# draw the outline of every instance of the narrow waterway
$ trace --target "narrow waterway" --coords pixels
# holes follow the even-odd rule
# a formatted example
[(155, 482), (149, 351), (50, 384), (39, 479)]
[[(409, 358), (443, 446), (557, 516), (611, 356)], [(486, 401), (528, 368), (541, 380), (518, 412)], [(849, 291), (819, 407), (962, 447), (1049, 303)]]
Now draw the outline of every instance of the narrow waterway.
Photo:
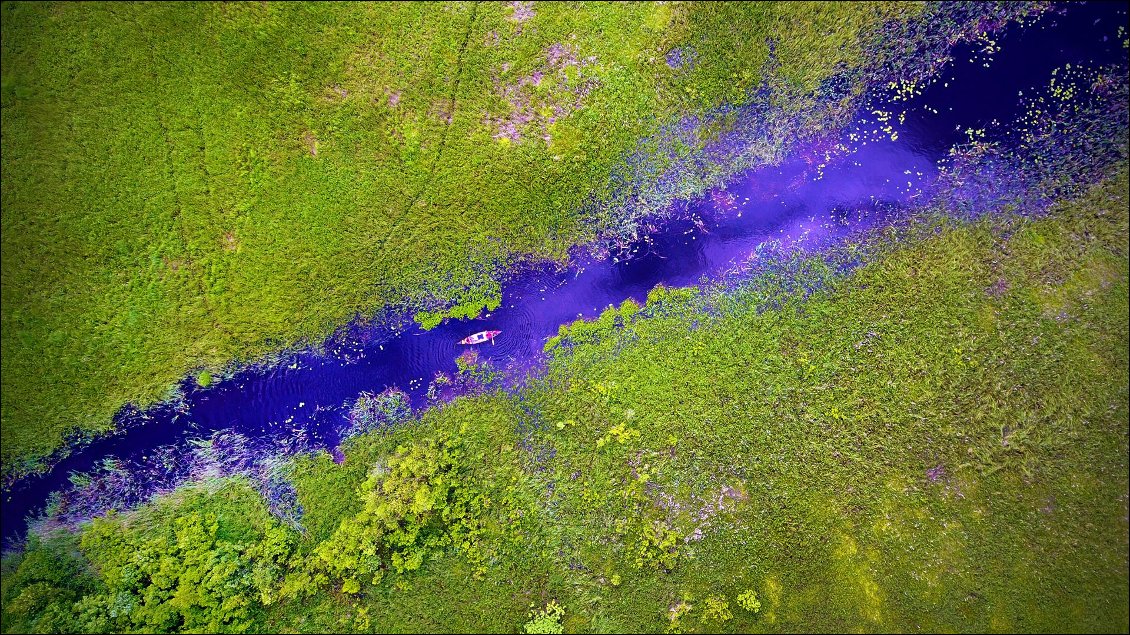
[[(538, 362), (544, 343), (564, 322), (591, 317), (629, 297), (641, 301), (655, 284), (681, 286), (716, 277), (745, 260), (758, 246), (770, 241), (810, 245), (834, 243), (850, 234), (879, 225), (918, 201), (928, 190), (953, 145), (971, 140), (968, 131), (1006, 125), (1023, 115), (1023, 97), (1047, 88), (1055, 70), (1067, 66), (1090, 68), (1127, 61), (1119, 27), (1126, 24), (1127, 9), (1120, 2), (1071, 6), (1063, 15), (1048, 15), (1032, 26), (1006, 30), (992, 51), (962, 44), (940, 78), (910, 100), (864, 108), (853, 127), (844, 132), (830, 160), (812, 148), (799, 148), (794, 160), (739, 175), (725, 188), (683, 205), (687, 211), (632, 248), (630, 256), (581, 261), (565, 272), (548, 267), (525, 272), (503, 289), (503, 304), (496, 310), (471, 321), (450, 321), (430, 331), (390, 332), (387, 327), (353, 328), (348, 336), (327, 344), (325, 353), (307, 352), (294, 355), (272, 368), (250, 368), (204, 390), (184, 381), (185, 399), (141, 412), (127, 408), (118, 415), (123, 433), (97, 440), (58, 463), (49, 473), (21, 480), (3, 492), (3, 536), (6, 543), (24, 534), (27, 516), (41, 512), (51, 492), (71, 487), (70, 474), (87, 472), (108, 461), (123, 471), (140, 475), (118, 495), (125, 503), (138, 502), (153, 491), (144, 484), (171, 477), (178, 453), (190, 452), (194, 441), (227, 429), (281, 453), (336, 447), (346, 423), (347, 406), (363, 391), (378, 392), (393, 385), (407, 392), (416, 407), (426, 405), (425, 390), (437, 372), (455, 373), (460, 339), (479, 330), (501, 330), (494, 343), (475, 346), (480, 354), (498, 366), (520, 367)], [(889, 119), (875, 110), (895, 113)]]

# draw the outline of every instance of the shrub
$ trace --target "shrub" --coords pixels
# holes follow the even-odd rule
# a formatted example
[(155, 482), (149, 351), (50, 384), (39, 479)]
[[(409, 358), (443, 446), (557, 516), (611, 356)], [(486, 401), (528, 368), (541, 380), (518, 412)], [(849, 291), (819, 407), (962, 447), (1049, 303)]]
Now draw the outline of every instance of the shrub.
[(671, 607), (668, 612), (668, 624), (666, 632), (671, 633), (682, 633), (682, 618), (690, 613), (693, 608), (692, 602), (694, 597), (684, 591), (682, 601)]
[(703, 613), (703, 620), (715, 620), (723, 623), (730, 620), (733, 616), (731, 612), (727, 601), (724, 596), (712, 596), (705, 599), (706, 608)]
[(73, 619), (71, 607), (83, 593), (92, 592), (98, 588), (97, 582), (89, 572), (88, 563), (78, 554), (71, 533), (62, 533), (43, 539), (31, 532), (26, 550), (15, 562), (5, 557), (3, 596), (3, 612), (4, 632), (65, 632), (83, 629)]
[(290, 560), (294, 545), (290, 532), (277, 524), (267, 528), (265, 535), (253, 536), (250, 543), (234, 542), (224, 538), (219, 519), (215, 513), (194, 511), (174, 518), (172, 522), (146, 534), (132, 530), (114, 515), (96, 519), (82, 537), (82, 548), (99, 569), (106, 588), (104, 593), (89, 595), (75, 606), (87, 628), (127, 631), (131, 630), (158, 631), (245, 632), (252, 629), (257, 605), (272, 603), (278, 596), (277, 583)]
[(661, 522), (655, 522), (644, 525), (642, 535), (637, 543), (635, 564), (637, 568), (653, 567), (660, 570), (669, 571), (675, 566), (679, 554), (677, 548), (680, 537), (678, 532)]
[(761, 605), (756, 593), (753, 589), (748, 589), (740, 594), (737, 599), (738, 605), (750, 612), (755, 613), (759, 612)]
[(524, 632), (528, 634), (558, 634), (563, 633), (563, 627), (561, 623), (561, 619), (564, 614), (564, 608), (554, 600), (550, 600), (543, 609), (536, 611), (531, 611), (529, 615), (530, 619), (524, 626)]
[(362, 581), (378, 584), (389, 568), (401, 573), (419, 569), (429, 555), (453, 546), (478, 564), (478, 520), (483, 498), (470, 487), (464, 474), (461, 441), (444, 438), (432, 438), (399, 447), (386, 463), (375, 466), (360, 490), (363, 506), (360, 512), (344, 521), (331, 537), (316, 548), (312, 572), (325, 572), (343, 582), (343, 592), (352, 593), (360, 591)]

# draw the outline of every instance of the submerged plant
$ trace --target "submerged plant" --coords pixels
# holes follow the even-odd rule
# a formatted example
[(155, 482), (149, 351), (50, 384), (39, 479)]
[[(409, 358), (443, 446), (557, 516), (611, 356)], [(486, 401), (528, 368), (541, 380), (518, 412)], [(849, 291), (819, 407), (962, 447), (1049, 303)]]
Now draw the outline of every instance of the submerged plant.
[(349, 421), (349, 428), (343, 436), (347, 438), (379, 429), (402, 422), (412, 414), (410, 399), (407, 394), (397, 388), (393, 387), (376, 394), (364, 391), (350, 408), (348, 415)]
[(465, 391), (472, 394), (484, 391), (503, 378), (503, 373), (494, 369), (489, 360), (483, 360), (476, 349), (470, 348), (455, 359), (455, 363), (458, 369), (457, 380), (459, 386)]
[(196, 376), (196, 384), (202, 388), (207, 388), (211, 386), (214, 380), (211, 372), (207, 370), (202, 370)]

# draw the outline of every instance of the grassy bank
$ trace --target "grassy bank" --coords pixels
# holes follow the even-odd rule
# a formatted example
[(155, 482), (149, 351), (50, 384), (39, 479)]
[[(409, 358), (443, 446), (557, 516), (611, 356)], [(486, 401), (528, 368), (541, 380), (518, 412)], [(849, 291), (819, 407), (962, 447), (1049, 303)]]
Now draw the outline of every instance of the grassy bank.
[(880, 244), (873, 261), (842, 277), (817, 258), (799, 264), (806, 280), (823, 282), (808, 298), (759, 277), (724, 294), (657, 289), (643, 308), (628, 303), (596, 320), (564, 328), (545, 376), (516, 394), (494, 392), (458, 400), (400, 428), (355, 437), (340, 466), (325, 454), (298, 460), (291, 475), (303, 513), (300, 532), (275, 520), (247, 482), (233, 479), (185, 489), (141, 510), (36, 542), (4, 565), (4, 629), (362, 631), (621, 631), (720, 632), (817, 631), (1128, 631), (1128, 370), (1130, 287), (1126, 167), (1082, 196), (1038, 220), (1008, 213), (967, 225), (941, 220), (912, 224), (898, 241)]
[[(424, 298), (489, 307), (496, 285), (485, 281), (517, 257), (564, 258), (566, 248), (631, 221), (614, 214), (626, 207), (624, 184), (610, 177), (629, 155), (651, 156), (639, 143), (684, 118), (748, 100), (763, 86), (775, 110), (755, 159), (775, 156), (792, 133), (793, 114), (815, 123), (844, 108), (862, 88), (862, 63), (885, 67), (905, 54), (874, 62), (871, 50), (981, 28), (976, 8), (928, 28), (911, 27), (922, 6), (886, 3), (644, 4), (197, 4), (155, 5), (11, 3), (3, 5), (2, 456), (6, 476), (31, 470), (62, 444), (108, 430), (113, 412), (126, 403), (151, 404), (192, 369), (217, 369), (322, 338), (351, 319), (403, 301), (434, 311)], [(681, 142), (651, 158), (637, 188), (694, 148)], [(830, 98), (820, 88), (832, 74), (859, 80)], [(736, 122), (722, 118), (700, 131), (704, 138), (717, 138)], [(983, 5), (986, 13), (1025, 13), (1024, 8)]]

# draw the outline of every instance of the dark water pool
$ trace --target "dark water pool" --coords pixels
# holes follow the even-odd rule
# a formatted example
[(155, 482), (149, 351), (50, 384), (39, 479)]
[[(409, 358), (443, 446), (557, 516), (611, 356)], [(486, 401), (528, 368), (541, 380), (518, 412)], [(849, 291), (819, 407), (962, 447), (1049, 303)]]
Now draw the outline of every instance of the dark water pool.
[[(799, 149), (794, 160), (739, 175), (726, 187), (684, 205), (687, 211), (632, 248), (630, 256), (583, 260), (565, 272), (547, 267), (528, 271), (504, 288), (501, 307), (475, 320), (446, 323), (430, 331), (390, 332), (387, 328), (353, 329), (349, 336), (330, 343), (325, 353), (301, 352), (272, 367), (248, 369), (209, 388), (199, 390), (186, 380), (183, 400), (141, 412), (127, 408), (117, 416), (123, 433), (97, 440), (58, 463), (50, 472), (21, 481), (3, 491), (3, 539), (9, 544), (23, 535), (28, 517), (41, 511), (50, 492), (72, 487), (68, 477), (111, 462), (122, 475), (116, 492), (104, 492), (119, 504), (138, 503), (184, 466), (177, 457), (191, 450), (193, 441), (227, 429), (281, 453), (335, 447), (346, 423), (346, 407), (363, 391), (378, 392), (393, 385), (405, 391), (417, 407), (426, 404), (425, 389), (437, 372), (455, 373), (455, 358), (466, 348), (455, 343), (471, 333), (491, 329), (503, 331), (494, 343), (474, 347), (498, 367), (536, 364), (545, 341), (563, 322), (592, 317), (630, 297), (640, 302), (655, 284), (678, 286), (717, 276), (745, 260), (756, 247), (770, 241), (819, 245), (882, 223), (926, 194), (951, 146), (970, 140), (966, 131), (1015, 121), (1022, 113), (1021, 98), (1047, 86), (1053, 71), (1069, 64), (1086, 68), (1127, 61), (1119, 28), (1127, 23), (1125, 3), (1095, 3), (1072, 6), (1061, 15), (1048, 15), (1027, 28), (1012, 27), (996, 39), (1000, 51), (986, 52), (983, 45), (961, 45), (939, 79), (908, 101), (863, 109), (854, 126), (844, 132), (833, 153), (823, 155), (814, 148)], [(902, 120), (880, 121), (874, 110), (906, 113)]]

